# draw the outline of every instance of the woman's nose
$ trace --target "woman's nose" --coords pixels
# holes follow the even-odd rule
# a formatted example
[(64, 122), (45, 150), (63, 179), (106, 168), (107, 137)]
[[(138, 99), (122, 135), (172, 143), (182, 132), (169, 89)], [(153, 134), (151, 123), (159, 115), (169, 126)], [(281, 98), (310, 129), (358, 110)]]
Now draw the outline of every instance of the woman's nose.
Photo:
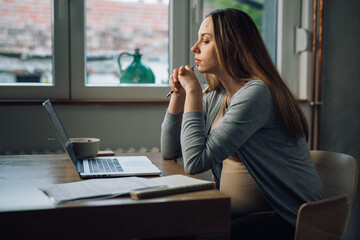
[(191, 49), (191, 51), (195, 53), (199, 52), (199, 49), (196, 42), (195, 44)]

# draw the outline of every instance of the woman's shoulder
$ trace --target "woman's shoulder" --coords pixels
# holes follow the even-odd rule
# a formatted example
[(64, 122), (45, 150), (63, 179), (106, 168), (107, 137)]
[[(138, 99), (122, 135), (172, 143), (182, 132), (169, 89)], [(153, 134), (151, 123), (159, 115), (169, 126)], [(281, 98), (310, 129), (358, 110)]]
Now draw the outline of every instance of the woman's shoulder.
[(269, 88), (263, 81), (259, 80), (255, 79), (257, 80), (252, 80), (248, 82), (235, 94), (235, 98), (240, 96), (245, 95), (248, 97), (249, 95), (253, 97), (259, 96), (266, 97), (271, 97), (271, 93)]
[[(254, 98), (259, 98), (264, 100), (266, 99), (268, 100), (272, 98), (272, 96), (269, 88), (263, 81), (256, 79), (255, 79), (246, 83), (241, 89), (236, 92), (232, 99), (239, 99), (244, 98), (248, 99), (250, 97), (256, 99)], [(213, 90), (208, 91), (204, 93), (204, 103), (207, 104), (211, 103), (213, 104), (222, 101), (223, 97), (226, 95), (226, 91), (224, 87), (220, 86), (219, 87)]]
[(245, 89), (251, 87), (252, 89), (257, 88), (261, 88), (265, 90), (268, 90), (269, 89), (267, 85), (261, 80), (257, 79), (253, 79), (255, 80), (252, 80), (246, 83), (243, 88)]
[(255, 106), (253, 105), (260, 106), (267, 106), (267, 107), (271, 106), (272, 102), (273, 102), (272, 95), (269, 88), (263, 81), (259, 80), (252, 80), (247, 83), (239, 90), (237, 91), (231, 99), (229, 105), (235, 106), (239, 104), (243, 106), (246, 104), (246, 106)]

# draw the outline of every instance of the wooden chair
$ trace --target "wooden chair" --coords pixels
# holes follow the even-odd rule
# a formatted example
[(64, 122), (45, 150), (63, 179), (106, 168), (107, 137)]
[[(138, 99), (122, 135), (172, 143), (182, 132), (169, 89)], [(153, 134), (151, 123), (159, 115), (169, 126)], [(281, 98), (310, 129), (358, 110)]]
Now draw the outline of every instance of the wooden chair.
[(355, 198), (358, 179), (358, 165), (356, 160), (351, 156), (345, 154), (323, 151), (311, 151), (311, 155), (324, 187), (325, 193), (327, 198), (322, 200), (302, 204), (298, 212), (295, 234), (294, 240), (324, 240), (339, 239), (344, 233), (349, 218), (352, 205)]

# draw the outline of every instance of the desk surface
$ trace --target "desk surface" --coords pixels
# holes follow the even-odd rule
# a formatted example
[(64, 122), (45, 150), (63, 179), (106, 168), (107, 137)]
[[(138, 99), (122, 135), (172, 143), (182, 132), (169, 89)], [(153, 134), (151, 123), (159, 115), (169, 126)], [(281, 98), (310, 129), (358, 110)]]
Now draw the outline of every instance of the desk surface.
[[(170, 237), (175, 236), (199, 236), (195, 239), (228, 239), (228, 233), (230, 229), (230, 199), (216, 189), (142, 200), (134, 200), (126, 196), (108, 199), (87, 200), (56, 205), (42, 192), (37, 187), (49, 184), (71, 182), (81, 180), (73, 168), (66, 154), (55, 154), (53, 155), (28, 155), (0, 156), (0, 223), (2, 229), (6, 229), (5, 234), (22, 236), (18, 230), (18, 226), (25, 226), (24, 236), (31, 235), (38, 238), (47, 237), (56, 235), (56, 238), (78, 237), (83, 238), (87, 237), (94, 238), (116, 237), (122, 239)], [(162, 160), (159, 153), (129, 154), (131, 155), (146, 155), (161, 170), (163, 175), (185, 174), (184, 169), (173, 161)], [(101, 224), (107, 231), (98, 231), (96, 224)], [(87, 234), (83, 234), (84, 229), (91, 229)]]

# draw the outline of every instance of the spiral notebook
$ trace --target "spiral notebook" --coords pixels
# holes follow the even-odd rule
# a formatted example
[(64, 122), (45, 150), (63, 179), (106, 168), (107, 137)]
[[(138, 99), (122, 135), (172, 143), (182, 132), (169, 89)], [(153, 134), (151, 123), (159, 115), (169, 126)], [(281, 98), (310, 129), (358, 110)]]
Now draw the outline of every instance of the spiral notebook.
[(197, 191), (211, 189), (216, 189), (216, 183), (212, 181), (202, 180), (203, 179), (198, 179), (184, 175), (179, 174), (177, 175), (173, 175), (155, 178), (151, 178), (151, 181), (155, 184), (161, 185), (167, 187), (158, 188), (154, 188), (138, 190), (130, 192), (131, 198), (136, 199), (142, 199), (169, 195)]

